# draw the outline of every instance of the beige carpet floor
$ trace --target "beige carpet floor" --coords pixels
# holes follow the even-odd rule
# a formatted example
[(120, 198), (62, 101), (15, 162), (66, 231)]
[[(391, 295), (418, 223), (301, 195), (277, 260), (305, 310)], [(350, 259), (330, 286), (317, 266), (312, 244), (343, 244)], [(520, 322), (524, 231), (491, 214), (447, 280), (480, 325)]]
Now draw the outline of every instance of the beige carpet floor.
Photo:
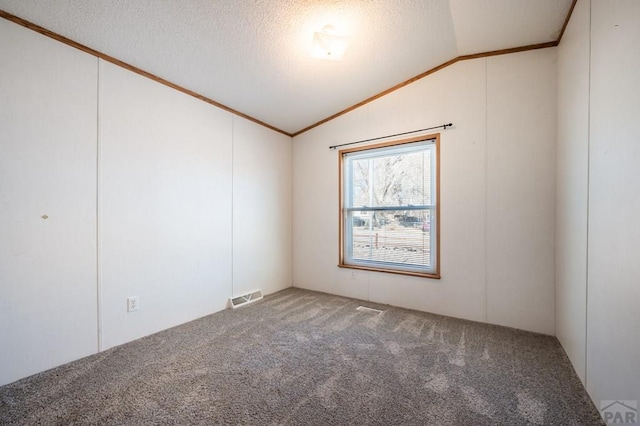
[[(581, 425), (602, 424), (598, 414), (571, 367), (556, 338), (513, 329), (477, 323), (291, 288), (244, 308), (220, 312), (1, 387), (0, 392), (0, 424), (42, 425), (99, 424), (137, 424), (373, 425)], [(360, 304), (384, 310), (378, 314), (356, 310)]]

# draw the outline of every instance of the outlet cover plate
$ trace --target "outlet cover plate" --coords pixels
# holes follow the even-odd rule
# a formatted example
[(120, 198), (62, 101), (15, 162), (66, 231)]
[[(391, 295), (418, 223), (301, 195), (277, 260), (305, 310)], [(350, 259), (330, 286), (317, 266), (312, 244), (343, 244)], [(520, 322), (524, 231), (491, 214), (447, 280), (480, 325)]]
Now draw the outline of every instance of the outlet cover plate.
[(138, 296), (134, 296), (132, 297), (128, 297), (127, 300), (127, 312), (131, 312), (138, 311), (139, 309), (139, 300)]

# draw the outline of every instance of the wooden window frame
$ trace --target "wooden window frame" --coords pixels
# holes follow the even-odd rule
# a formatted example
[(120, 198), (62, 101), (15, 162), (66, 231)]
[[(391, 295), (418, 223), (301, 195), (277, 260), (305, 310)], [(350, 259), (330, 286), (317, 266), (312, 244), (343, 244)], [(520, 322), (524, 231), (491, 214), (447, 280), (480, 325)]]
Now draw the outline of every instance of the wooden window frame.
[[(338, 163), (339, 175), (338, 183), (339, 185), (339, 212), (338, 216), (339, 228), (339, 258), (338, 267), (343, 268), (381, 272), (437, 279), (441, 279), (440, 270), (442, 259), (440, 247), (441, 236), (440, 227), (441, 220), (440, 209), (440, 133), (436, 133), (422, 136), (396, 140), (370, 145), (340, 150)], [(436, 156), (435, 160), (436, 170), (435, 174), (436, 202), (435, 210), (436, 214), (436, 240), (435, 244), (436, 250), (436, 254), (435, 258), (436, 264), (433, 272), (423, 272), (408, 270), (397, 269), (345, 263), (345, 241), (346, 233), (345, 228), (344, 183), (344, 162), (345, 154), (361, 151), (369, 150), (386, 147), (403, 145), (422, 141), (434, 141)]]

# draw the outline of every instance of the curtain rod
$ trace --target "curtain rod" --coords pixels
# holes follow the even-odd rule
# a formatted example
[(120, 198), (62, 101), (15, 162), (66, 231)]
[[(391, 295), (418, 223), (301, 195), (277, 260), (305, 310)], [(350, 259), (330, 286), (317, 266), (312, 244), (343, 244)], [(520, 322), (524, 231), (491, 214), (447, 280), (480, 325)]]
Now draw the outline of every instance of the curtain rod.
[(452, 122), (447, 124), (426, 128), (410, 131), (394, 134), (373, 138), (352, 142), (331, 146), (328, 148), (333, 150), (339, 147), (378, 140), (382, 139), (399, 136), (436, 129), (441, 128), (445, 130), (449, 127), (453, 126)]

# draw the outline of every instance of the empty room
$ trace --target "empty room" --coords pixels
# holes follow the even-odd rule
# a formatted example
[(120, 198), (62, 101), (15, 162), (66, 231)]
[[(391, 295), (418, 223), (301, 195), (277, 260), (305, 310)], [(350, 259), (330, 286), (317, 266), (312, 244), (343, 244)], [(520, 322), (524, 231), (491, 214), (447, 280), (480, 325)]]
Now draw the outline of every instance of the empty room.
[(0, 424), (478, 425), (567, 425), (640, 424), (640, 0), (122, 0), (0, 0)]

